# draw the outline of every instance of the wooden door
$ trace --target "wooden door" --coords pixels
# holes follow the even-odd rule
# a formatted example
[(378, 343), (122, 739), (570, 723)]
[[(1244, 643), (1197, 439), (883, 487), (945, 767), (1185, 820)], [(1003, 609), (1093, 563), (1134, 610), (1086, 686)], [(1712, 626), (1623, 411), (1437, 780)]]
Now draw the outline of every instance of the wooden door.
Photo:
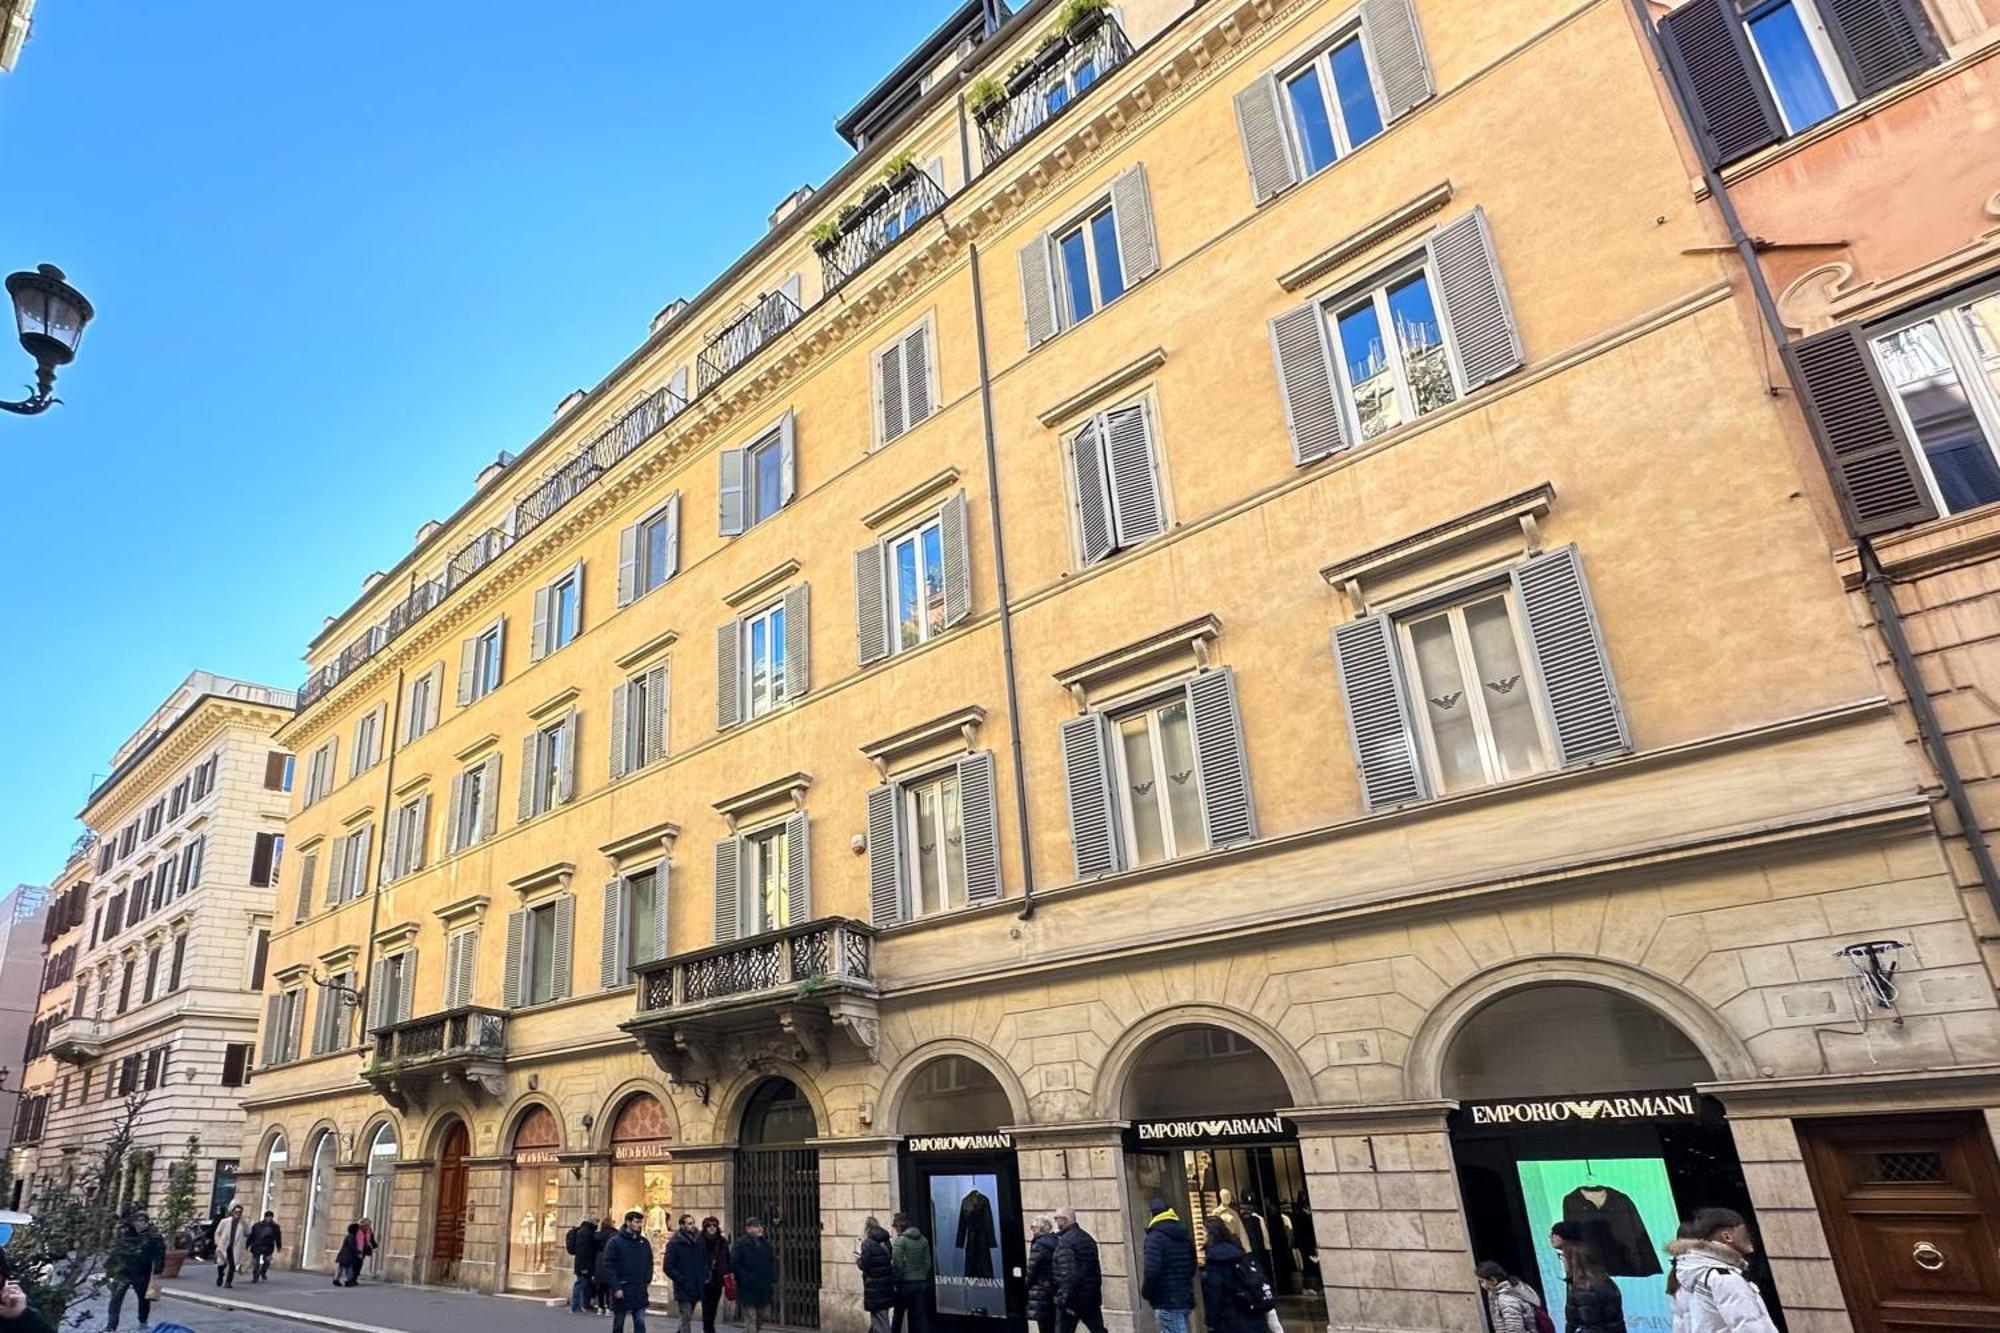
[(467, 1178), (464, 1160), (469, 1149), (469, 1135), (462, 1121), (448, 1129), (441, 1149), (438, 1172), (437, 1201), (431, 1256), (434, 1263), (443, 1269), (434, 1276), (447, 1280), (456, 1277), (456, 1267), (463, 1255), (467, 1196)]
[(2000, 1170), (1980, 1115), (1968, 1113), (1797, 1122), (1837, 1269), (1858, 1333), (1932, 1333), (1939, 1330), (2000, 1330)]

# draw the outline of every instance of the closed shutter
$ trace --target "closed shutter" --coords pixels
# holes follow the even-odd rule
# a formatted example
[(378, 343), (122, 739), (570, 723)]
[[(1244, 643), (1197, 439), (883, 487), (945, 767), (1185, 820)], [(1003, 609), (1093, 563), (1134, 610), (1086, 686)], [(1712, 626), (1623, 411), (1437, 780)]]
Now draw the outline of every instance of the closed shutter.
[(1431, 239), (1430, 248), (1454, 351), (1469, 390), (1503, 377), (1523, 364), (1525, 357), (1495, 255), (1483, 206), (1440, 229)]
[(329, 878), (327, 883), (324, 904), (328, 909), (341, 903), (352, 843), (352, 836), (342, 835), (335, 837)]
[(404, 861), (406, 872), (412, 872), (423, 869), (427, 861), (428, 819), (432, 797), (426, 792), (417, 799), (417, 811), (414, 821), (414, 837), (404, 849)]
[(1864, 98), (1901, 82), (1944, 59), (1943, 48), (1917, 0), (1822, 0), (1820, 8), (1834, 45), (1846, 67), (1856, 96)]
[(546, 586), (534, 590), (530, 653), (532, 661), (538, 661), (549, 652), (552, 640), (551, 611), (553, 588)]
[(445, 974), (444, 1009), (448, 1011), (457, 1008), (461, 1002), (459, 996), (459, 980), (464, 944), (464, 934), (456, 934), (447, 937), (447, 954)]
[(522, 984), (525, 972), (524, 950), (526, 946), (529, 910), (524, 908), (509, 913), (503, 986), (503, 1002), (508, 1009), (519, 1008), (522, 1002)]
[(458, 953), (451, 980), (453, 1007), (470, 1006), (474, 1001), (478, 947), (481, 934), (476, 930), (467, 930), (453, 937)]
[(279, 1045), (281, 1028), (283, 995), (271, 995), (267, 1000), (260, 1060), (263, 1065), (268, 1066), (279, 1063)]
[(621, 607), (628, 605), (636, 598), (640, 525), (636, 523), (621, 529), (620, 540), (617, 590), (617, 604)]
[(1234, 96), (1235, 113), (1251, 181), (1254, 202), (1259, 205), (1295, 184), (1298, 178), (1288, 135), (1285, 128), (1276, 74), (1266, 73)]
[(785, 820), (783, 833), (787, 850), (787, 894), (789, 918), (794, 925), (811, 920), (811, 888), (809, 827), (808, 816), (802, 812), (793, 814)]
[(930, 380), (929, 327), (925, 325), (907, 335), (903, 341), (903, 364), (906, 411), (906, 428), (919, 424), (931, 414), (933, 403)]
[(781, 506), (790, 504), (797, 493), (796, 414), (788, 408), (781, 420), (779, 428)]
[(390, 810), (385, 822), (385, 842), (379, 878), (382, 884), (390, 884), (397, 876), (400, 869), (400, 856), (402, 825), (401, 808)]
[(353, 849), (350, 854), (354, 861), (350, 868), (352, 891), (348, 896), (358, 898), (367, 888), (373, 829), (372, 825), (365, 825), (352, 836)]
[(501, 757), (496, 749), (484, 760), (484, 771), (481, 807), (482, 821), (481, 838), (490, 838), (496, 833), (501, 796)]
[(1108, 718), (1094, 712), (1066, 720), (1060, 728), (1075, 873), (1078, 880), (1091, 878), (1121, 869), (1123, 851), (1112, 800)]
[(784, 597), (785, 625), (784, 659), (785, 663), (784, 698), (789, 701), (806, 693), (810, 687), (809, 584), (800, 583), (787, 590)]
[(643, 723), (644, 752), (642, 758), (645, 764), (657, 763), (667, 752), (667, 726), (668, 672), (665, 664), (648, 669), (646, 676), (646, 696)]
[(627, 883), (623, 876), (607, 881), (604, 889), (601, 944), (600, 949), (600, 986), (604, 989), (613, 989), (625, 984), (628, 979), (626, 961), (628, 954), (626, 935), (628, 926)]
[(1835, 483), (1856, 534), (1872, 535), (1935, 518), (1938, 514), (1913, 452), (1901, 428), (1893, 399), (1882, 379), (1865, 335), (1856, 324), (1844, 324), (1789, 344), (1783, 351), (1803, 389), (1802, 404), (1829, 461)]
[(897, 785), (890, 783), (874, 787), (867, 792), (866, 819), (871, 922), (878, 927), (894, 924), (902, 919), (904, 868), (900, 818), (901, 792)]
[[(272, 867), (273, 835), (259, 832), (253, 839), (253, 858), (250, 878), (253, 886), (269, 886)], [(170, 877), (170, 870), (163, 865), (161, 872), (162, 886), (166, 885)]]
[(1088, 566), (1101, 560), (1114, 549), (1114, 532), (1101, 431), (1097, 419), (1092, 419), (1081, 427), (1071, 442), (1072, 477), (1078, 511), (1079, 553), (1082, 564)]
[(318, 866), (319, 857), (317, 852), (306, 854), (302, 859), (299, 890), (295, 907), (295, 921), (303, 921), (310, 914), (312, 892)]
[(1155, 273), (1160, 266), (1159, 250), (1144, 165), (1133, 166), (1112, 180), (1110, 194), (1123, 274), (1128, 286), (1139, 282)]
[(1115, 507), (1115, 532), (1118, 548), (1127, 549), (1160, 534), (1165, 526), (1149, 414), (1144, 404), (1133, 404), (1107, 412), (1104, 419), (1107, 458)]
[(857, 549), (854, 556), (858, 664), (865, 666), (885, 658), (889, 651), (888, 610), (885, 589), (885, 556), (881, 543), (875, 542)]
[(292, 991), (290, 995), (284, 1051), (284, 1057), (288, 1060), (297, 1058), (300, 1052), (303, 1033), (305, 999), (303, 991)]
[(1309, 302), (1273, 318), (1269, 325), (1280, 390), (1295, 464), (1303, 464), (1332, 454), (1346, 448), (1341, 411), (1336, 395), (1331, 352), (1324, 316), (1317, 302)]
[(464, 791), (466, 775), (462, 773), (452, 777), (450, 797), (448, 805), (448, 820), (445, 843), (446, 856), (454, 854), (460, 849)]
[(739, 449), (728, 449), (719, 454), (719, 534), (725, 536), (739, 535), (745, 528), (746, 490), (746, 451)]
[(537, 729), (530, 731), (523, 741), (517, 812), (517, 822), (525, 823), (537, 814), (538, 770), (546, 757), (541, 744), (541, 731)]
[(1629, 733), (1576, 547), (1571, 545), (1539, 555), (1514, 569), (1513, 583), (1521, 605), (1544, 705), (1554, 730), (1559, 762), (1566, 766), (1627, 753), (1631, 747)]
[(440, 718), (442, 685), (444, 680), (445, 666), (444, 662), (437, 662), (432, 669), (432, 684), (427, 702), (424, 730), (428, 731), (436, 727)]
[(714, 931), (716, 944), (732, 942), (737, 938), (742, 850), (740, 838), (730, 837), (719, 840), (715, 845), (714, 866)]
[(957, 766), (961, 835), (967, 903), (971, 906), (998, 900), (1001, 895), (997, 806), (996, 759), (991, 751), (975, 751), (961, 758)]
[(1036, 235), (1019, 253), (1027, 347), (1031, 350), (1057, 332), (1049, 236), (1044, 232)]
[(1740, 21), (1734, 0), (1689, 0), (1659, 20), (1658, 29), (1671, 71), (1695, 116), (1704, 152), (1714, 166), (1726, 165), (1785, 137), (1783, 123)]
[(963, 621), (972, 611), (972, 598), (969, 555), (969, 509), (965, 493), (960, 491), (947, 498), (940, 509), (940, 542), (943, 565), (944, 626), (951, 626)]
[(477, 636), (461, 641), (461, 658), (457, 689), (457, 702), (460, 707), (468, 706), (473, 701), (473, 692)]
[(580, 750), (580, 719), (578, 711), (572, 708), (566, 713), (562, 728), (563, 741), (561, 765), (556, 774), (555, 798), (558, 804), (568, 804), (574, 800), (577, 790), (578, 757)]
[(1205, 838), (1211, 850), (1258, 837), (1237, 693), (1232, 669), (1225, 667), (1200, 673), (1188, 683), (1187, 690)]
[(733, 620), (719, 626), (717, 633), (717, 685), (716, 700), (718, 729), (729, 729), (741, 720), (740, 696), (741, 686), (739, 659), (740, 645), (740, 622)]
[(1391, 122), (1431, 97), (1434, 87), (1411, 0), (1361, 0), (1360, 9), (1364, 36), (1385, 104), (1386, 118)]
[[(585, 630), (584, 609), (586, 603), (585, 580), (585, 564), (579, 559), (570, 569), (567, 576), (572, 584), (572, 616), (567, 628), (571, 639)], [(554, 641), (563, 627), (558, 619), (551, 629), (551, 651), (556, 645)], [(559, 615), (559, 603), (552, 603), (552, 618)]]
[(904, 344), (899, 340), (881, 353), (877, 360), (879, 391), (878, 407), (882, 441), (886, 443), (900, 436), (906, 428), (904, 370)]
[(654, 919), (654, 934), (650, 956), (651, 961), (664, 960), (668, 955), (670, 936), (669, 932), (670, 866), (664, 859), (656, 869), (654, 875), (655, 908)]
[(609, 769), (610, 779), (615, 782), (627, 772), (630, 738), (627, 727), (633, 724), (628, 721), (627, 708), (630, 682), (622, 681), (612, 687), (610, 705)]
[(1410, 718), (1409, 695), (1390, 622), (1382, 616), (1371, 616), (1339, 625), (1333, 632), (1333, 648), (1364, 804), (1371, 811), (1428, 797), (1428, 785), (1420, 765)]
[(412, 948), (401, 954), (401, 964), (398, 970), (400, 986), (397, 1001), (397, 1021), (407, 1021), (414, 1016), (414, 994), (418, 963), (417, 949)]

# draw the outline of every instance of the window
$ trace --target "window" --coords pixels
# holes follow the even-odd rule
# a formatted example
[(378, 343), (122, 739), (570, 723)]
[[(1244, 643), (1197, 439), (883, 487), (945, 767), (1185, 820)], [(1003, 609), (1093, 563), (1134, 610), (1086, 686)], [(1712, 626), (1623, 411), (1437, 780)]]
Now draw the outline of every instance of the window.
[(125, 907), (125, 893), (121, 890), (110, 897), (105, 904), (104, 913), (104, 922), (102, 939), (108, 940), (114, 937), (122, 927)]
[(1369, 440), (1420, 415), (1453, 402), (1459, 395), (1455, 373), (1445, 344), (1428, 272), (1420, 268), (1330, 310), (1338, 350), (1344, 395), (1362, 441)]
[(663, 758), (666, 752), (668, 668), (662, 663), (612, 687), (610, 775), (613, 781)]
[(144, 917), (148, 909), (148, 900), (151, 895), (154, 875), (149, 871), (140, 876), (132, 888), (128, 901), (127, 928), (135, 924)]
[(553, 904), (531, 911), (529, 921), (525, 1003), (531, 1005), (548, 1002), (555, 997), (556, 933), (555, 911)]
[(400, 805), (391, 815), (388, 828), (383, 879), (385, 883), (401, 878), (422, 868), (425, 863), (428, 834), (429, 793), (425, 793)]
[(376, 964), (369, 1000), (367, 1020), (370, 1031), (412, 1018), (413, 991), (417, 958), (413, 949), (380, 958)]
[(1114, 207), (1108, 202), (1084, 220), (1056, 237), (1061, 317), (1065, 326), (1081, 321), (1125, 292), (1125, 278), (1118, 245)]
[(386, 704), (379, 704), (356, 721), (352, 743), (350, 778), (356, 777), (372, 768), (381, 758), (382, 731), (386, 718)]
[(97, 870), (101, 873), (108, 871), (113, 864), (116, 854), (116, 837), (108, 837), (99, 845)]
[(219, 764), (219, 754), (213, 754), (193, 770), (193, 799), (199, 801), (215, 789)]
[(407, 702), (406, 741), (412, 741), (427, 733), (436, 723), (444, 664), (438, 663), (412, 681)]
[(458, 701), (462, 707), (483, 697), (499, 686), (502, 678), (505, 622), (503, 618), (462, 643)]
[(575, 897), (565, 894), (555, 899), (511, 912), (508, 924), (508, 952), (504, 992), (505, 1003), (511, 1008), (535, 1005), (569, 997), (570, 987), (571, 954)]
[(931, 329), (928, 322), (903, 335), (875, 356), (874, 369), (876, 401), (877, 439), (886, 444), (927, 419), (935, 409), (936, 393), (933, 381), (934, 359), (931, 348)]
[(330, 738), (311, 753), (309, 758), (307, 783), (304, 795), (304, 805), (309, 806), (330, 793), (333, 787), (334, 766), (337, 750), (337, 738)]
[(163, 823), (165, 811), (165, 798), (161, 798), (146, 810), (143, 838), (150, 839), (157, 834)]
[(960, 491), (948, 498), (937, 514), (905, 532), (856, 551), (855, 560), (859, 659), (862, 666), (916, 646), (963, 620), (971, 611), (966, 495)]
[[(259, 928), (255, 933), (251, 954), (249, 977), (247, 988), (254, 993), (263, 991), (271, 932), (269, 928)], [(177, 941), (177, 963), (181, 952), (180, 945), (186, 937), (181, 935)]]
[(1385, 122), (1375, 89), (1359, 29), (1342, 36), (1328, 49), (1282, 79), (1283, 105), (1296, 157), (1294, 165), (1300, 177), (1311, 176), (1382, 132)]
[(178, 886), (177, 876), (179, 872), (178, 853), (171, 853), (163, 858), (156, 872), (151, 910), (160, 910), (173, 898)]
[(497, 831), (498, 808), (500, 800), (500, 758), (497, 751), (455, 777), (447, 831), (447, 854), (454, 853), (477, 844)]
[(177, 820), (185, 811), (189, 803), (190, 779), (185, 777), (173, 788), (169, 798), (169, 820)]
[(887, 547), (891, 615), (893, 619), (892, 652), (914, 647), (945, 629), (945, 612), (942, 519), (932, 519), (915, 529), (891, 540)]
[(227, 1087), (241, 1087), (248, 1082), (249, 1069), (252, 1047), (251, 1043), (228, 1043), (225, 1047), (221, 1078), (221, 1085)]
[(302, 987), (292, 987), (268, 999), (263, 1037), (263, 1064), (268, 1067), (298, 1059), (303, 1029), (305, 994)]
[(329, 985), (318, 990), (318, 1011), (315, 1018), (311, 1050), (312, 1055), (324, 1055), (344, 1049), (349, 1043), (350, 1026), (346, 996), (341, 988), (352, 988), (355, 974), (350, 970), (342, 970), (331, 975)]
[(124, 960), (121, 971), (121, 976), (116, 1013), (121, 1015), (128, 1011), (132, 1000), (136, 969), (136, 959), (129, 957)]
[(205, 859), (206, 834), (190, 840), (182, 854), (179, 893), (184, 894), (190, 892), (200, 885)]
[(625, 930), (627, 963), (636, 964), (655, 960), (661, 956), (657, 942), (665, 937), (666, 908), (663, 878), (656, 870), (645, 870), (625, 878), (626, 921)]
[(808, 687), (809, 589), (801, 583), (788, 590), (780, 601), (718, 627), (717, 724), (721, 730), (769, 712), (783, 703), (803, 695)]
[(966, 904), (960, 786), (955, 766), (942, 773), (907, 784), (903, 790), (903, 827), (908, 829), (904, 911), (909, 920), (934, 915)]
[(1821, 17), (1810, 0), (1776, 0), (1745, 12), (1743, 20), (1760, 68), (1775, 100), (1788, 132), (1795, 133), (1821, 121), (1854, 100)]
[(785, 826), (780, 825), (745, 836), (742, 841), (746, 872), (743, 877), (743, 888), (738, 907), (742, 935), (750, 936), (794, 924), (790, 911), (791, 849)]
[(1150, 405), (1144, 400), (1112, 409), (1088, 419), (1067, 441), (1079, 558), (1087, 566), (1162, 533), (1166, 525)]
[(552, 583), (535, 591), (531, 640), (531, 659), (538, 660), (572, 642), (580, 630), (583, 587), (583, 564), (579, 561)]
[(161, 948), (157, 945), (148, 950), (145, 977), (141, 1003), (148, 1003), (163, 993), (159, 989), (162, 954)]
[(1543, 771), (1548, 767), (1548, 748), (1525, 664), (1526, 653), (1511, 592), (1503, 589), (1398, 622), (1402, 652), (1414, 669), (1426, 762), (1441, 793), (1470, 789)]
[(164, 1076), (167, 1051), (166, 1047), (157, 1047), (145, 1054), (143, 1080), (142, 1086), (144, 1090), (152, 1090), (158, 1087)]
[(267, 753), (263, 784), (266, 790), (289, 792), (292, 788), (294, 763), (293, 756), (286, 752), (274, 750)]
[(664, 583), (678, 571), (680, 494), (674, 493), (661, 505), (621, 532), (618, 603), (623, 606)]
[(136, 820), (121, 829), (118, 841), (119, 847), (118, 855), (121, 859), (130, 855), (136, 845), (139, 828), (139, 824)]
[(571, 800), (574, 794), (577, 713), (572, 709), (557, 721), (544, 723), (526, 737), (523, 744), (523, 763), (518, 816), (524, 822)]
[(1204, 842), (1188, 700), (1178, 691), (1170, 699), (1114, 717), (1114, 766), (1128, 866), (1149, 864), (1203, 849)]
[(473, 1004), (476, 961), (479, 935), (477, 930), (461, 930), (450, 935), (447, 940), (447, 963), (445, 981), (445, 1009), (455, 1009)]
[(755, 718), (771, 711), (786, 699), (785, 659), (786, 609), (782, 601), (742, 620), (743, 697), (746, 717)]
[(360, 898), (366, 892), (369, 857), (372, 843), (372, 824), (363, 824), (357, 829), (339, 839), (336, 844), (334, 872), (329, 882), (329, 906)]
[(301, 857), (298, 894), (295, 905), (294, 923), (305, 920), (310, 913), (313, 889), (316, 881), (320, 857), (316, 844), (315, 849), (305, 852)]
[(277, 833), (261, 832), (255, 835), (250, 880), (251, 885), (257, 887), (271, 887), (277, 883), (285, 836)]
[(2000, 292), (1989, 292), (1969, 301), (1958, 302), (1919, 321), (1873, 338), (1873, 349), (1907, 438), (1916, 443), (1915, 455), (1923, 478), (1940, 512), (1956, 513), (2000, 500)]

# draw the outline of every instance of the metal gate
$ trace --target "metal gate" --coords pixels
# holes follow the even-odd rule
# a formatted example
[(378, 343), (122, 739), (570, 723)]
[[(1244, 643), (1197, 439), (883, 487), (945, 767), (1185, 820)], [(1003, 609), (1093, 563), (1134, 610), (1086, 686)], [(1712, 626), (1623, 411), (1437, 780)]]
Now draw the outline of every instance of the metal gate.
[(818, 1328), (821, 1267), (818, 1156), (816, 1150), (804, 1148), (755, 1148), (736, 1151), (732, 1229), (740, 1234), (748, 1219), (761, 1218), (774, 1251), (776, 1272), (775, 1300), (765, 1322), (797, 1328)]

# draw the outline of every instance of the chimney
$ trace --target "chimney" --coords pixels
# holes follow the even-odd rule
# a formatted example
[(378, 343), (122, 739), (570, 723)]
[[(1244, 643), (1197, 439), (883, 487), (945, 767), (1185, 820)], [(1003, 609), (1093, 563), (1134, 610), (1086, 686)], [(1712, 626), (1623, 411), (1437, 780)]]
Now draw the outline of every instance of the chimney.
[(493, 462), (485, 466), (475, 477), (475, 492), (482, 489), (493, 480), (502, 474), (514, 462), (514, 455), (503, 450)]
[(583, 401), (586, 396), (585, 390), (578, 388), (563, 397), (555, 407), (552, 415), (554, 419), (559, 419), (577, 405)]
[(420, 546), (443, 527), (441, 521), (433, 519), (422, 524), (416, 533), (413, 545)]
[(685, 298), (677, 298), (669, 303), (653, 316), (649, 326), (649, 335), (656, 334), (668, 323), (686, 309), (689, 303)]
[(370, 573), (362, 582), (362, 590), (364, 594), (369, 592), (382, 581), (385, 576), (382, 571), (377, 570)]
[(814, 186), (805, 183), (786, 197), (770, 215), (769, 226), (774, 229), (806, 203), (814, 195)]

